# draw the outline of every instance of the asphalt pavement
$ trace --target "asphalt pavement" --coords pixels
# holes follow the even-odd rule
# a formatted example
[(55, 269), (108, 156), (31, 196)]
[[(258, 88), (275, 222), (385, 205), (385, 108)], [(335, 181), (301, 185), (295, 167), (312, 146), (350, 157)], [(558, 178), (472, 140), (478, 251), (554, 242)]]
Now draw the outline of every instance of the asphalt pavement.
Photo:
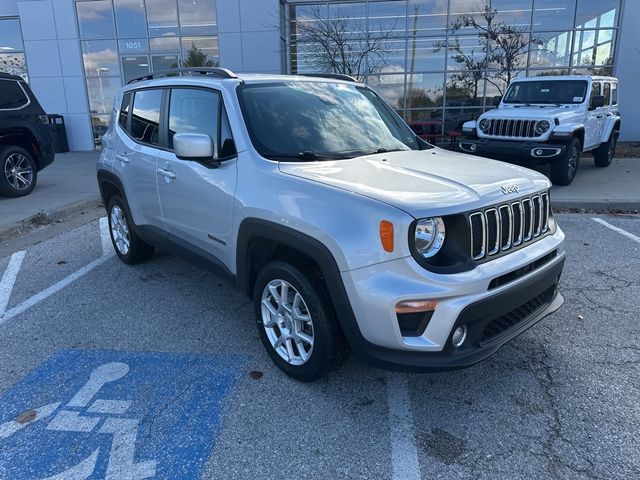
[(353, 357), (325, 380), (305, 385), (286, 377), (273, 365), (259, 341), (250, 301), (212, 275), (161, 252), (146, 264), (130, 267), (116, 259), (97, 219), (33, 245), (15, 244), (0, 263), (0, 478), (17, 480), (67, 474), (62, 478), (193, 478), (442, 479), (621, 479), (640, 478), (640, 349), (638, 345), (640, 302), (640, 217), (562, 214), (557, 217), (567, 236), (568, 259), (560, 286), (567, 303), (559, 310), (475, 367), (453, 372), (414, 375), (391, 373), (369, 367)]

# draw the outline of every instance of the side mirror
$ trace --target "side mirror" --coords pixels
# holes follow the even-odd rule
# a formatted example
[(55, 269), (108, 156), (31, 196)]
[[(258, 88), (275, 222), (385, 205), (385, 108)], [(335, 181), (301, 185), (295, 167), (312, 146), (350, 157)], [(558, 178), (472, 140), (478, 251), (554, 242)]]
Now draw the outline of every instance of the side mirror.
[(493, 99), (493, 106), (499, 106), (499, 105), (502, 100), (502, 96), (494, 96)]
[(180, 133), (173, 136), (173, 146), (176, 157), (182, 160), (190, 160), (204, 162), (216, 160), (217, 156), (215, 144), (209, 135), (204, 134)]
[(605, 97), (602, 95), (592, 95), (589, 109), (592, 110), (596, 108), (603, 107), (604, 107), (605, 103)]

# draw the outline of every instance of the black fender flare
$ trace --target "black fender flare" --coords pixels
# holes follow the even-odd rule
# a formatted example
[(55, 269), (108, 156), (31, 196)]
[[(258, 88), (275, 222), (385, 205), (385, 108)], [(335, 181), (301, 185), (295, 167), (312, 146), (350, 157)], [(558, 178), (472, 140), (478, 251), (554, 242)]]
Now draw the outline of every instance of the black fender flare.
[(127, 203), (128, 204), (124, 187), (120, 179), (116, 175), (109, 171), (104, 169), (98, 169), (97, 174), (97, 180), (99, 188), (101, 199), (106, 210), (107, 207), (107, 202), (105, 196), (104, 188), (104, 184), (106, 183), (110, 184), (118, 190), (120, 194)]

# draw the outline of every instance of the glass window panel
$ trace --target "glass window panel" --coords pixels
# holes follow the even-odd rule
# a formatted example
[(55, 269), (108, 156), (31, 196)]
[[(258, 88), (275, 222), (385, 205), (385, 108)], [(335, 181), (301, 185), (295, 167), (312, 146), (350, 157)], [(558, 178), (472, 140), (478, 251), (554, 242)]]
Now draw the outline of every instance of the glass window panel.
[(85, 41), (81, 42), (82, 45), (83, 59), (86, 77), (99, 76), (120, 76), (120, 71), (118, 57), (117, 45), (115, 40), (96, 40), (94, 41)]
[(443, 102), (444, 82), (444, 73), (421, 74), (407, 75), (407, 84), (406, 109), (421, 109), (433, 107), (441, 107)]
[(147, 38), (137, 38), (135, 39), (122, 39), (118, 40), (119, 53), (129, 53), (146, 52), (149, 50), (149, 46)]
[(101, 145), (103, 135), (107, 132), (110, 120), (110, 116), (106, 115), (92, 115), (91, 118), (92, 128), (94, 140), (94, 144), (97, 146)]
[[(454, 26), (464, 17), (475, 19), (477, 23), (482, 24), (481, 16), (483, 12), (483, 4), (477, 0), (450, 0), (450, 8), (449, 25), (450, 27)], [(456, 31), (459, 34), (473, 34), (477, 32), (474, 27), (462, 27)]]
[(370, 2), (368, 13), (368, 27), (370, 35), (374, 37), (382, 36), (386, 38), (390, 36), (397, 37), (404, 37), (406, 34), (406, 4), (404, 1), (400, 2), (396, 1), (387, 2)]
[(435, 37), (431, 38), (408, 38), (408, 57), (407, 59), (409, 72), (430, 71), (443, 71), (445, 68), (446, 37)]
[(532, 4), (531, 0), (492, 0), (491, 5), (491, 9), (496, 9), (498, 12), (493, 22), (502, 22), (507, 25), (515, 27), (519, 29), (530, 30), (532, 10)]
[(173, 135), (179, 133), (198, 133), (208, 135), (214, 142), (218, 142), (217, 136), (218, 126), (219, 95), (210, 91), (191, 89), (173, 89), (171, 93), (169, 116), (169, 147), (173, 149)]
[(367, 31), (366, 4), (365, 2), (358, 3), (342, 4), (329, 4), (328, 9), (329, 20), (331, 18), (331, 25), (335, 28), (346, 31), (346, 38), (361, 38), (365, 36)]
[(209, 67), (213, 67), (218, 65), (219, 59), (218, 40), (214, 37), (182, 37), (182, 62), (184, 67), (196, 67), (200, 66)]
[(534, 2), (533, 23), (533, 31), (556, 30), (569, 30), (573, 28), (575, 8), (575, 0), (537, 0)]
[(180, 25), (182, 34), (193, 35), (206, 35), (215, 34), (217, 30), (216, 11), (215, 0), (178, 0), (179, 6), (179, 11)]
[(447, 6), (446, 2), (433, 2), (433, 0), (409, 0), (408, 7), (408, 33), (410, 37), (415, 36), (441, 36), (445, 34), (447, 22)]
[(147, 2), (147, 18), (149, 33), (150, 36), (175, 36), (179, 34), (178, 23), (178, 13), (176, 0), (153, 0)]
[(94, 0), (92, 1), (86, 1), (76, 2), (77, 15), (81, 38), (115, 38), (115, 33), (114, 20), (111, 0)]
[(0, 19), (0, 53), (4, 53), (18, 51), (24, 51), (20, 23), (18, 19)]
[(482, 72), (466, 71), (447, 74), (446, 81), (446, 100), (445, 107), (459, 107), (482, 106), (484, 90), (484, 80)]
[(178, 55), (152, 55), (152, 71), (156, 72), (168, 70), (179, 66), (179, 59)]
[(612, 105), (616, 105), (618, 102), (618, 87), (617, 83), (613, 82), (611, 87), (612, 103)]
[(564, 69), (530, 69), (528, 75), (529, 77), (538, 76), (550, 76), (569, 75), (569, 69), (568, 68)]
[(14, 75), (20, 76), (26, 80), (28, 79), (27, 74), (26, 64), (25, 57), (23, 53), (0, 53), (0, 71)]
[(178, 37), (162, 37), (158, 38), (150, 38), (150, 47), (151, 51), (159, 51), (176, 52), (180, 50), (180, 42)]
[(107, 114), (111, 113), (112, 109), (113, 100), (118, 89), (121, 85), (120, 78), (93, 77), (86, 79), (88, 97), (89, 98), (90, 113)]
[(442, 129), (442, 108), (436, 109), (429, 109), (407, 110), (402, 113), (404, 119), (415, 133), (422, 138), (428, 141), (432, 141), (435, 136), (441, 135)]
[(573, 64), (574, 66), (591, 65), (609, 65), (613, 64), (614, 42), (614, 31), (610, 30), (586, 30), (584, 31), (577, 31), (575, 34)]
[(145, 75), (150, 72), (149, 58), (146, 54), (142, 56), (128, 56), (122, 57), (122, 66), (125, 84), (131, 80)]
[(379, 75), (367, 78), (365, 82), (369, 85), (390, 105), (394, 108), (403, 108), (404, 80), (404, 74), (394, 74), (390, 75)]
[[(485, 106), (490, 106), (494, 96), (503, 96), (508, 86), (508, 83), (503, 73), (492, 71), (486, 73), (486, 89), (484, 95), (486, 99)], [(511, 80), (520, 77), (526, 76), (525, 72), (521, 71), (513, 74)]]
[(569, 66), (571, 55), (572, 32), (547, 32), (535, 34), (543, 43), (540, 45), (531, 45), (532, 49), (530, 59), (530, 66), (536, 67), (559, 66)]
[(577, 75), (588, 75), (609, 76), (613, 76), (613, 67), (610, 66), (606, 67), (601, 67), (574, 68), (571, 71), (572, 74)]
[(382, 72), (396, 72), (405, 70), (406, 46), (406, 38), (392, 38), (387, 40), (381, 41), (379, 49), (368, 54), (367, 60), (368, 60), (369, 73)]
[(153, 89), (149, 90), (141, 90), (136, 92), (134, 96), (134, 101), (131, 119), (131, 135), (136, 139), (142, 142), (154, 145), (159, 145), (159, 126), (162, 91), (161, 89)]
[(484, 44), (486, 40), (476, 35), (471, 36), (460, 36), (450, 37), (449, 41), (447, 70), (463, 69), (472, 70), (478, 68), (479, 64), (483, 62), (485, 58)]
[(114, 0), (115, 13), (118, 35), (122, 37), (129, 37), (146, 36), (147, 29), (145, 17), (145, 11), (144, 0)]
[(603, 94), (605, 98), (605, 105), (609, 105), (610, 104), (611, 94), (611, 83), (609, 82), (604, 82), (604, 87)]
[(309, 37), (308, 32), (310, 30), (316, 30), (320, 28), (320, 23), (319, 19), (327, 18), (328, 14), (328, 6), (324, 5), (311, 5), (307, 6), (303, 5), (292, 5), (290, 9), (290, 32), (292, 41), (304, 40), (304, 39)]
[(611, 28), (616, 26), (619, 8), (620, 8), (620, 0), (578, 0), (576, 16), (576, 24), (577, 28)]
[(472, 107), (466, 107), (462, 108), (445, 108), (444, 114), (443, 127), (444, 132), (457, 131), (461, 131), (464, 123), (468, 121), (475, 120), (481, 115), (483, 111), (482, 108)]

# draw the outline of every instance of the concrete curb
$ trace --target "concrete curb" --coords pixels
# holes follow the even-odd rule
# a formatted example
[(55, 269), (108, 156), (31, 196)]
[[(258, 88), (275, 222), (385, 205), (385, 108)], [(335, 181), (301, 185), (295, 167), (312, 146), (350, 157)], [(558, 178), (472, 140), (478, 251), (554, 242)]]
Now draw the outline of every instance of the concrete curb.
[(557, 209), (580, 210), (609, 211), (640, 212), (640, 200), (636, 201), (620, 200), (571, 200), (555, 199), (551, 198), (551, 204), (552, 208)]
[[(49, 219), (56, 220), (78, 214), (86, 210), (99, 207), (102, 203), (100, 198), (96, 197), (95, 199), (79, 201), (58, 209), (42, 209), (32, 214), (32, 216), (42, 212), (46, 214)], [(13, 236), (13, 234), (17, 229), (24, 228), (29, 217), (20, 221), (4, 227), (0, 227), (0, 239), (3, 241)]]

